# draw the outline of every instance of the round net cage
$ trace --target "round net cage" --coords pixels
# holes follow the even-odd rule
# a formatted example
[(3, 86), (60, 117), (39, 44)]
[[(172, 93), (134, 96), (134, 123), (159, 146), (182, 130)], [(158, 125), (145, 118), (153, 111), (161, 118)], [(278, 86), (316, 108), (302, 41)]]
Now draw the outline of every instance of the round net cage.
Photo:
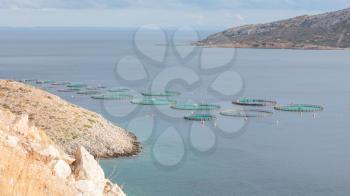
[(220, 106), (219, 105), (211, 104), (174, 104), (176, 105), (172, 105), (171, 108), (181, 110), (215, 110), (220, 109)]
[(290, 104), (292, 105), (287, 105), (275, 106), (274, 109), (282, 111), (297, 112), (315, 112), (322, 111), (324, 108), (321, 106), (317, 105), (299, 104)]
[(77, 94), (86, 95), (96, 95), (102, 93), (100, 91), (94, 90), (80, 90), (82, 91), (78, 91)]
[(74, 83), (72, 84), (68, 84), (67, 87), (72, 88), (84, 88), (88, 86), (85, 84), (78, 83)]
[(237, 117), (265, 117), (273, 115), (273, 112), (265, 110), (225, 110), (220, 112), (220, 115), (226, 116)]
[(127, 92), (130, 90), (126, 88), (111, 88), (107, 91), (112, 92)]
[(167, 105), (176, 104), (176, 101), (175, 100), (163, 99), (135, 99), (131, 101), (132, 104), (145, 105)]
[(56, 91), (61, 92), (76, 92), (81, 90), (81, 88), (68, 88), (66, 89), (59, 89)]
[(277, 104), (277, 102), (268, 100), (260, 99), (243, 98), (232, 102), (233, 104), (247, 106), (273, 106)]
[(144, 96), (164, 96), (162, 97), (171, 96), (178, 96), (182, 94), (180, 92), (172, 91), (165, 91), (163, 92), (142, 92), (141, 94)]
[(52, 85), (57, 86), (69, 85), (71, 83), (67, 82), (55, 82), (53, 83), (52, 84)]
[(210, 121), (215, 119), (217, 118), (213, 115), (209, 114), (193, 114), (191, 115), (185, 116), (184, 119), (194, 121)]
[(37, 79), (36, 84), (47, 84), (54, 83), (54, 81), (50, 80), (38, 80)]
[(85, 88), (88, 90), (98, 90), (108, 88), (106, 86), (100, 85), (98, 86), (89, 86)]
[(94, 95), (90, 97), (94, 99), (110, 100), (129, 100), (133, 98), (133, 96), (132, 95), (124, 94), (103, 94), (99, 95)]

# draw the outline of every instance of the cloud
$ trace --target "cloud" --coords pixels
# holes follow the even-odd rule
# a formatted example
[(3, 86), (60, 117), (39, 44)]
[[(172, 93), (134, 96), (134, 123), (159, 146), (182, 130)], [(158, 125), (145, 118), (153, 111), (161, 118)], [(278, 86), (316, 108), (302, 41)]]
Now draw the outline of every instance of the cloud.
[(0, 8), (5, 9), (20, 9), (24, 8), (29, 9), (99, 9), (110, 9), (133, 8), (142, 8), (165, 9), (183, 8), (192, 9), (214, 10), (219, 9), (305, 9), (321, 10), (324, 9), (338, 9), (350, 6), (349, 0), (0, 0)]

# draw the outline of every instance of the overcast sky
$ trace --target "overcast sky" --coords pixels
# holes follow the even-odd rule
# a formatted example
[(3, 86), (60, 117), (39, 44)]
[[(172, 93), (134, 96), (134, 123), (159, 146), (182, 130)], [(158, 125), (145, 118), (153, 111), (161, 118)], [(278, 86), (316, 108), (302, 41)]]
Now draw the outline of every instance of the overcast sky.
[(216, 27), (223, 28), (250, 23), (257, 23), (271, 21), (304, 14), (313, 14), (350, 7), (350, 0), (0, 0), (0, 26), (78, 26), (109, 27), (136, 27), (148, 24), (156, 24), (165, 27), (194, 26), (197, 27)]

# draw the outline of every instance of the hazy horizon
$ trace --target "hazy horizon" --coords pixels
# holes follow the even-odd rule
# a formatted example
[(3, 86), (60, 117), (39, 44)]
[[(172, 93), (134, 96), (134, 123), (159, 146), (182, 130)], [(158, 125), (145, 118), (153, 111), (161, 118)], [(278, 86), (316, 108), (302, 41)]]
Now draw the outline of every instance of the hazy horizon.
[(350, 2), (345, 0), (337, 0), (333, 1), (325, 0), (311, 0), (306, 2), (301, 0), (269, 0), (265, 1), (257, 0), (218, 0), (220, 1), (208, 0), (203, 1), (193, 0), (188, 1), (180, 0), (167, 0), (163, 1), (151, 0), (146, 2), (141, 0), (122, 0), (118, 1), (96, 0), (79, 0), (75, 1), (57, 0), (53, 1), (45, 0), (28, 0), (24, 1), (16, 0), (0, 0), (0, 27), (78, 27), (129, 28), (133, 28), (149, 24), (154, 24), (166, 28), (174, 28), (182, 26), (190, 26), (198, 28), (212, 28), (221, 29), (241, 25), (268, 22), (307, 14), (311, 15), (350, 7)]

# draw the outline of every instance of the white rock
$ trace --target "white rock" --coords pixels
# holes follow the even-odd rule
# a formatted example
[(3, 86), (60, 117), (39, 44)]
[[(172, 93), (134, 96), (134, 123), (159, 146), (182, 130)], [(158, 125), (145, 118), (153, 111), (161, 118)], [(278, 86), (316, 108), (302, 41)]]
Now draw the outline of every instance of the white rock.
[(76, 158), (75, 165), (75, 171), (74, 171), (76, 178), (76, 180), (89, 180), (93, 182), (96, 186), (97, 190), (102, 193), (104, 189), (105, 183), (105, 177), (104, 172), (98, 163), (94, 158), (85, 148), (81, 146), (76, 152), (75, 155), (75, 160)]
[(107, 180), (106, 181), (104, 192), (104, 195), (107, 196), (126, 196), (126, 195), (122, 190), (117, 184), (113, 184), (111, 181)]
[(75, 159), (67, 154), (63, 153), (64, 154), (61, 154), (62, 161), (63, 160), (70, 165), (73, 164), (74, 160), (75, 162)]
[(97, 188), (95, 183), (93, 181), (89, 180), (78, 180), (80, 181), (76, 181), (74, 186), (78, 191), (82, 193), (83, 196), (102, 196), (103, 194), (103, 192)]
[(17, 137), (11, 136), (6, 136), (5, 140), (7, 145), (14, 148), (17, 147), (19, 140)]
[(76, 160), (75, 165), (75, 174), (77, 178), (77, 179), (84, 180), (88, 179), (93, 180), (100, 182), (104, 181), (105, 177), (104, 172), (98, 163), (94, 158), (85, 148), (81, 146), (76, 152), (75, 157)]
[(59, 158), (60, 154), (57, 148), (52, 145), (49, 145), (47, 148), (39, 150), (37, 153), (41, 156), (47, 160), (51, 160)]
[(54, 166), (54, 173), (56, 176), (60, 178), (65, 179), (69, 176), (70, 176), (72, 172), (70, 167), (66, 162), (62, 160), (58, 160)]
[(28, 136), (35, 141), (41, 141), (41, 138), (40, 133), (37, 127), (33, 126), (31, 126), (28, 131)]
[(26, 135), (28, 131), (29, 128), (28, 123), (29, 120), (27, 119), (29, 118), (27, 114), (23, 114), (25, 115), (21, 115), (17, 117), (12, 126), (12, 129), (17, 132), (23, 135)]

